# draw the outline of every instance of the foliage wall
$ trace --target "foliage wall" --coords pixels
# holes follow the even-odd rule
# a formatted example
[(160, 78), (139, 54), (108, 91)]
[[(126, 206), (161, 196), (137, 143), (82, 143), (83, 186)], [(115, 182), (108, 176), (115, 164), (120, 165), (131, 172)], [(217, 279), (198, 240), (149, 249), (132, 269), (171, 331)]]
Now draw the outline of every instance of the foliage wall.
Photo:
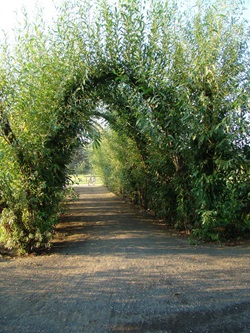
[(25, 251), (47, 245), (56, 222), (68, 177), (67, 166), (80, 144), (84, 145), (91, 140), (100, 140), (96, 118), (105, 118), (113, 132), (107, 133), (99, 152), (99, 165), (104, 167), (106, 182), (120, 192), (130, 195), (134, 200), (175, 224), (179, 228), (190, 230), (198, 237), (215, 239), (246, 231), (249, 226), (249, 29), (241, 14), (242, 6), (234, 1), (198, 1), (194, 3), (158, 0), (154, 1), (139, 0), (110, 2), (104, 1), (68, 1), (58, 9), (58, 19), (49, 27), (44, 23), (41, 10), (33, 22), (25, 14), (16, 30), (14, 42), (2, 41), (0, 65), (0, 184), (1, 238), (9, 247), (17, 246)]
[[(131, 186), (128, 187), (129, 170), (121, 157), (121, 167), (116, 163), (118, 147), (129, 157), (131, 150), (123, 147), (118, 139), (111, 139), (108, 148), (105, 143), (98, 153), (103, 155), (107, 159), (106, 153), (110, 148), (114, 156), (109, 158), (109, 168), (116, 171), (109, 175), (105, 174), (106, 183), (113, 187), (113, 177), (116, 173), (117, 192), (129, 192), (133, 200), (135, 191), (139, 189), (138, 202), (151, 209), (177, 227), (189, 231), (198, 238), (207, 239), (222, 239), (237, 235), (249, 229), (249, 55), (248, 44), (249, 32), (241, 18), (240, 6), (218, 1), (214, 3), (199, 2), (192, 13), (181, 11), (174, 2), (169, 3), (157, 2), (151, 12), (142, 7), (131, 7), (124, 5), (120, 14), (108, 8), (108, 15), (103, 16), (112, 34), (107, 36), (106, 47), (112, 42), (112, 50), (118, 58), (117, 69), (106, 69), (106, 87), (112, 73), (116, 82), (109, 85), (109, 90), (103, 94), (111, 108), (109, 118), (111, 128), (133, 140), (143, 161), (143, 167), (140, 163), (137, 182), (133, 182), (134, 175), (131, 169)], [(94, 87), (102, 92), (103, 86), (102, 77)], [(122, 37), (119, 33), (123, 26), (126, 32)], [(123, 176), (126, 168), (127, 175)]]

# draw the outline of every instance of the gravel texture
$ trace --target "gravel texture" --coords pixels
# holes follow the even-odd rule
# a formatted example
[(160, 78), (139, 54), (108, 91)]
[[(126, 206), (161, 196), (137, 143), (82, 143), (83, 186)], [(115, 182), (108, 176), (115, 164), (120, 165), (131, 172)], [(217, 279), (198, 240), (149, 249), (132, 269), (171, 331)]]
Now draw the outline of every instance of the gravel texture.
[(79, 195), (79, 200), (69, 203), (69, 211), (58, 226), (51, 253), (38, 256), (34, 255), (18, 258), (0, 258), (0, 333), (55, 333), (59, 332), (112, 333), (126, 332), (135, 333), (180, 333), (196, 332), (201, 333), (245, 333), (250, 332), (250, 248), (248, 244), (232, 247), (212, 245), (192, 246), (184, 239), (172, 234), (159, 222), (108, 191), (104, 186), (79, 186), (75, 188)]

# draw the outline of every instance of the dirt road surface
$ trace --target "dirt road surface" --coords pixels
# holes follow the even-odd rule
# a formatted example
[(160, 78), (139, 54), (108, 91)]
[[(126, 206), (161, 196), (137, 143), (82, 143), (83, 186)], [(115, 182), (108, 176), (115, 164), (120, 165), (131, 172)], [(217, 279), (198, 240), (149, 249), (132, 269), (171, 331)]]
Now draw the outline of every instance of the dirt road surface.
[(101, 186), (89, 187), (76, 187), (80, 199), (69, 205), (70, 211), (63, 219), (58, 228), (54, 246), (50, 254), (20, 258), (0, 258), (0, 333), (7, 333), (72, 333), (76, 332), (93, 333), (118, 333), (122, 332), (139, 333), (188, 333), (192, 332), (203, 333), (250, 333), (250, 247), (246, 245), (231, 247), (213, 245), (199, 246), (189, 245), (188, 241), (172, 235), (157, 222), (130, 205)]

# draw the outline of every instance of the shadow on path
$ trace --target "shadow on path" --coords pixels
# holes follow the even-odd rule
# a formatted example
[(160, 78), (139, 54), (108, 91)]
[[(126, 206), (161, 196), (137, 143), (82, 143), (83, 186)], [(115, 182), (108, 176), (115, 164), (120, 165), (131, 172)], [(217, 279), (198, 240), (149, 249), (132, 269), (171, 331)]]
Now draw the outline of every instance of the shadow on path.
[(249, 276), (250, 251), (248, 246), (231, 248), (220, 246), (190, 246), (186, 240), (170, 234), (158, 221), (146, 215), (108, 191), (105, 187), (87, 187), (76, 187), (79, 197), (78, 201), (69, 203), (69, 212), (64, 217), (58, 227), (51, 255), (4, 260), (0, 261), (0, 332), (31, 333), (83, 332), (88, 333), (117, 333), (121, 332), (140, 333), (186, 333), (191, 332), (202, 333), (250, 333), (250, 307)]

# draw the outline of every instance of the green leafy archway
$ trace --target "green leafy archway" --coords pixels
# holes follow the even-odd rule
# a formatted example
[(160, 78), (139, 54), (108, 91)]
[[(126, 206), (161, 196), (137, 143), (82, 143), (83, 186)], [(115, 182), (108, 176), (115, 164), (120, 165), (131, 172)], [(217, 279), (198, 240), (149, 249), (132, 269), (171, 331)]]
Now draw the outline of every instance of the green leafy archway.
[(18, 246), (27, 252), (47, 244), (57, 219), (63, 192), (68, 180), (67, 166), (76, 147), (95, 135), (94, 117), (105, 117), (114, 131), (121, 133), (131, 143), (128, 148), (121, 144), (127, 155), (132, 146), (137, 158), (122, 170), (126, 183), (122, 185), (131, 196), (146, 208), (152, 209), (159, 215), (179, 228), (188, 230), (198, 237), (214, 239), (249, 230), (248, 194), (249, 166), (249, 73), (248, 30), (240, 15), (241, 7), (234, 2), (215, 1), (211, 4), (201, 1), (190, 11), (174, 1), (134, 1), (119, 1), (111, 6), (106, 0), (90, 4), (81, 2), (67, 3), (60, 8), (58, 21), (49, 31), (45, 25), (40, 14), (35, 22), (24, 22), (25, 29), (17, 34), (17, 43), (13, 45), (2, 44), (0, 88), (1, 92), (0, 181), (1, 232), (8, 246)]

